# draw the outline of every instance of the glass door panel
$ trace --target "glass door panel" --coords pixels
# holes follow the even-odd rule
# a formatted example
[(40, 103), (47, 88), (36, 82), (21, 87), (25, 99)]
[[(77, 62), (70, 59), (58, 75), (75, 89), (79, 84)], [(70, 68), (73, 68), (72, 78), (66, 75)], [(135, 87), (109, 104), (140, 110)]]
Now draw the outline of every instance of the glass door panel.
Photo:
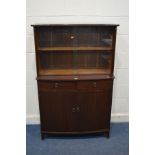
[(58, 51), (60, 52), (56, 51), (58, 52), (44, 52), (40, 53), (41, 68), (46, 69), (64, 69), (73, 68), (74, 64), (73, 59), (73, 53), (71, 52), (66, 52)]
[[(87, 27), (89, 26), (85, 27), (84, 26), (82, 27), (77, 27), (76, 34), (77, 32), (77, 46), (80, 47), (94, 47), (93, 51), (94, 50), (97, 50), (102, 48), (103, 50), (107, 47), (112, 48), (112, 40), (113, 38), (112, 31), (102, 28), (102, 29), (99, 27)], [(101, 48), (98, 48), (99, 47)]]
[(100, 35), (99, 34), (97, 27), (77, 27), (76, 34), (77, 32), (77, 46), (80, 47), (94, 47), (99, 46)]
[(43, 27), (39, 28), (38, 35), (38, 45), (40, 50), (45, 50), (43, 51), (50, 50), (111, 50), (112, 48), (112, 44), (113, 34), (111, 30), (108, 30), (104, 28), (89, 26), (77, 26), (79, 27), (68, 26), (60, 27), (62, 26), (58, 26), (54, 27)]
[(52, 46), (55, 47), (73, 47), (74, 35), (73, 31), (73, 27), (69, 26), (65, 26), (67, 27), (63, 27), (63, 30), (62, 27), (53, 27), (52, 34)]
[(86, 74), (109, 74), (110, 72), (112, 59), (111, 52), (107, 51), (102, 52), (100, 51), (71, 51), (73, 52), (67, 51), (53, 51), (51, 52), (40, 52), (39, 54), (40, 64), (40, 75), (59, 75)]
[(61, 27), (55, 26), (57, 27), (50, 27), (44, 28), (40, 28), (38, 35), (38, 40), (39, 48), (45, 48), (49, 49), (53, 47), (73, 47), (74, 36), (73, 31), (73, 27), (71, 26), (62, 27), (60, 26)]
[(38, 45), (39, 47), (38, 48), (50, 47), (52, 43), (52, 39), (51, 30), (53, 28), (49, 27), (40, 27), (38, 31)]
[(107, 51), (102, 52), (100, 51), (78, 51), (76, 57), (76, 61), (75, 61), (77, 68), (84, 68), (88, 69), (87, 68), (91, 69), (95, 68), (94, 69), (96, 68), (109, 69), (111, 65), (111, 52)]
[(112, 49), (112, 41), (113, 37), (111, 32), (109, 31), (110, 32), (106, 31), (102, 31), (100, 35), (100, 46), (105, 47), (111, 47)]

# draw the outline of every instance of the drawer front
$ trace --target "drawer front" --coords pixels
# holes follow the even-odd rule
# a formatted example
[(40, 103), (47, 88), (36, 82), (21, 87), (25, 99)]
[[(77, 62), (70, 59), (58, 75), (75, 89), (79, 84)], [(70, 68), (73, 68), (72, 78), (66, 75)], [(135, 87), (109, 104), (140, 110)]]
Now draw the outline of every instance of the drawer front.
[(81, 81), (77, 83), (77, 88), (83, 90), (101, 90), (108, 89), (112, 89), (113, 84), (113, 80), (100, 80), (102, 81), (99, 80), (97, 81)]
[(63, 90), (72, 89), (76, 89), (76, 87), (75, 82), (52, 82), (52, 86), (54, 90)]
[(60, 90), (65, 90), (72, 89), (72, 90), (76, 88), (75, 82), (56, 82), (46, 81), (48, 82), (44, 81), (39, 81), (38, 83), (39, 91), (45, 91)]
[(82, 90), (103, 90), (112, 89), (113, 85), (113, 80), (93, 80), (91, 81), (81, 81), (71, 82), (69, 81), (65, 82), (61, 82), (57, 81), (59, 82), (45, 81), (38, 81), (39, 92), (40, 91), (44, 91), (61, 90), (77, 90), (75, 89)]
[(52, 85), (51, 82), (47, 81), (38, 81), (38, 87), (39, 91), (50, 91), (52, 89)]

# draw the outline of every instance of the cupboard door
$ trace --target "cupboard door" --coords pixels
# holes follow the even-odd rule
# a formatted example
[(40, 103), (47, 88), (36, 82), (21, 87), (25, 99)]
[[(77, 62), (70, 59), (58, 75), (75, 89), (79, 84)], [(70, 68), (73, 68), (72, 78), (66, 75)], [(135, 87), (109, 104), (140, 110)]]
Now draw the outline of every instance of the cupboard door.
[(73, 124), (74, 128), (74, 131), (80, 132), (81, 131), (90, 131), (94, 130), (94, 124), (95, 118), (93, 117), (95, 110), (94, 112), (95, 108), (94, 110), (95, 102), (95, 96), (94, 92), (91, 92), (81, 91), (77, 93), (77, 99), (76, 108), (76, 112), (74, 114), (74, 118), (73, 116), (74, 120)]
[(42, 131), (51, 132), (68, 132), (72, 130), (72, 127), (73, 103), (75, 103), (75, 97), (76, 97), (74, 92), (62, 91), (49, 92), (45, 91), (47, 92), (39, 92), (40, 105), (41, 121), (42, 126)]
[(74, 127), (76, 131), (92, 131), (104, 129), (109, 129), (110, 112), (111, 108), (111, 91), (86, 92), (86, 91), (84, 92), (78, 92), (77, 97), (77, 106), (79, 110), (75, 113), (74, 118), (75, 122), (74, 123)]
[(112, 100), (112, 88), (111, 90), (107, 90), (101, 91), (96, 92), (96, 117), (95, 115), (96, 119), (96, 127), (99, 128), (105, 129), (103, 128), (109, 129), (110, 127), (111, 110)]

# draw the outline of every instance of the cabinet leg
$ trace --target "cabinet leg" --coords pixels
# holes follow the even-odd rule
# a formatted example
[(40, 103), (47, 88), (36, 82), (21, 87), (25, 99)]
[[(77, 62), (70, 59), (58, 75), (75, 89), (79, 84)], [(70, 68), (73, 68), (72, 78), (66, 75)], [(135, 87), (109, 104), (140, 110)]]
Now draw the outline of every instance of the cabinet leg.
[(41, 133), (41, 140), (44, 140), (45, 136), (45, 134), (43, 133)]
[(109, 132), (105, 132), (104, 134), (106, 138), (109, 138), (110, 136)]

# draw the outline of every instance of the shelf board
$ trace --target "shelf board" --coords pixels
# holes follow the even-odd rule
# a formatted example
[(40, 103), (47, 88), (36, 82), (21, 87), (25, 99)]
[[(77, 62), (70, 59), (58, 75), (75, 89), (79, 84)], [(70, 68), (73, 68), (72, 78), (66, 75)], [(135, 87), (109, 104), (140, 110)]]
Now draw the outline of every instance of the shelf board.
[(43, 69), (45, 70), (40, 70), (39, 74), (42, 75), (89, 75), (94, 74), (92, 75), (97, 74), (95, 75), (100, 74), (110, 74), (110, 73), (109, 69), (53, 69), (55, 70), (47, 69)]
[(81, 50), (86, 51), (84, 50), (89, 51), (93, 50), (104, 51), (108, 51), (112, 50), (112, 47), (45, 47), (43, 48), (39, 48), (36, 50), (41, 51), (70, 51), (77, 50)]

